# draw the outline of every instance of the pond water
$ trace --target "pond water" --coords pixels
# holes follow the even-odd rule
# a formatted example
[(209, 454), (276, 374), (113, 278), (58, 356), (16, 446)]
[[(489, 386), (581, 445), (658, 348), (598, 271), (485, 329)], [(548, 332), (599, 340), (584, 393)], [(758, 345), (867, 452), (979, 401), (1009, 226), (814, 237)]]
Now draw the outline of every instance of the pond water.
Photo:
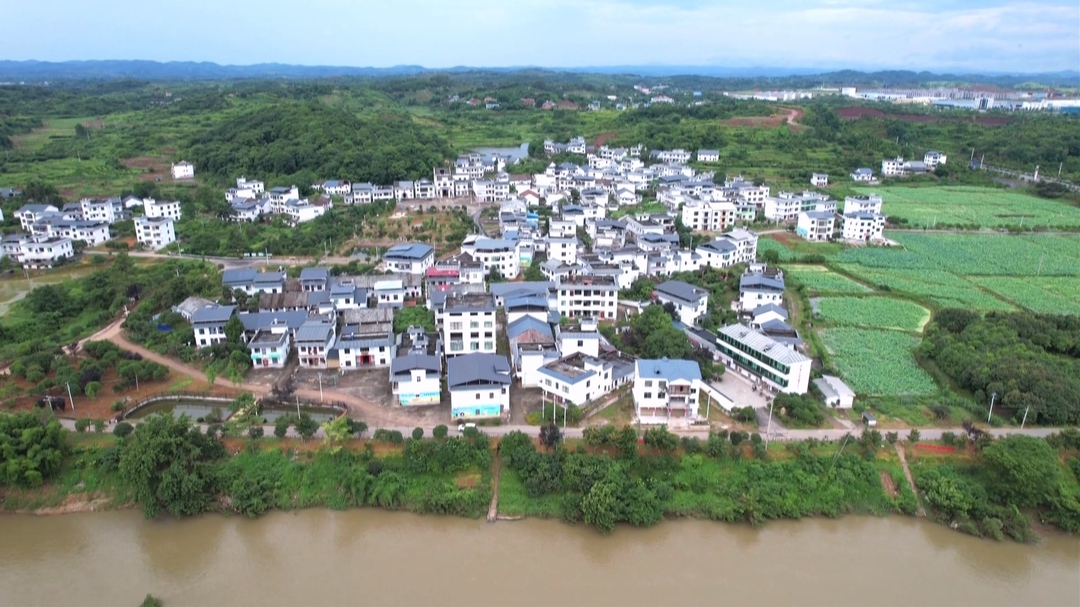
[(185, 415), (195, 420), (209, 416), (217, 409), (222, 419), (227, 418), (231, 412), (227, 402), (217, 402), (178, 400), (164, 400), (151, 403), (133, 411), (124, 417), (135, 419), (141, 419), (157, 413), (170, 414), (174, 417)]
[[(335, 419), (341, 415), (341, 411), (332, 408), (305, 406), (301, 405), (300, 411), (310, 414), (314, 419), (320, 423), (324, 423)], [(264, 407), (262, 410), (262, 415), (267, 421), (267, 423), (273, 423), (280, 417), (287, 415), (296, 415), (297, 411), (297, 407)]]

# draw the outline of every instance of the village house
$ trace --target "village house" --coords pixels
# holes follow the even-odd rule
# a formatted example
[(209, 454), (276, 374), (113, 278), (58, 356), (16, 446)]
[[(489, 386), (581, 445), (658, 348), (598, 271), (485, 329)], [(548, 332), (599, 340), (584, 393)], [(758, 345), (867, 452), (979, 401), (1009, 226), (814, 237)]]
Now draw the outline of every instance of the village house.
[(736, 223), (736, 206), (732, 202), (724, 201), (709, 201), (692, 198), (684, 202), (681, 213), (681, 220), (684, 225), (694, 231), (700, 231), (721, 232)]
[(339, 368), (342, 372), (354, 369), (389, 366), (395, 355), (395, 341), (393, 333), (393, 310), (388, 308), (379, 308), (363, 309), (347, 309), (340, 314), (342, 322), (341, 334), (336, 343), (335, 348), (339, 364)]
[(461, 247), (463, 252), (467, 253), (475, 260), (483, 264), (485, 275), (495, 271), (505, 278), (511, 280), (519, 275), (521, 266), (520, 259), (520, 240), (494, 239), (475, 236), (467, 236)]
[(494, 297), (488, 293), (475, 293), (466, 295), (450, 295), (447, 299), (441, 315), (442, 339), (447, 357), (473, 353), (483, 353), (494, 354), (496, 350), (496, 307)]
[(432, 246), (421, 243), (402, 243), (390, 247), (382, 257), (387, 270), (412, 274), (424, 274), (433, 265), (435, 257), (435, 251)]
[(681, 322), (689, 327), (697, 324), (698, 320), (707, 314), (707, 307), (709, 294), (707, 290), (689, 284), (681, 281), (667, 281), (655, 286), (654, 293), (656, 300), (663, 304), (671, 303), (674, 307), (676, 314)]
[(482, 353), (473, 353), (447, 359), (447, 386), (450, 394), (452, 419), (457, 420), (492, 418), (499, 418), (509, 411), (510, 400), (509, 396), (511, 381), (510, 366), (505, 356)]
[(718, 162), (720, 158), (720, 154), (719, 150), (707, 149), (699, 149), (697, 152), (697, 162), (708, 163)]
[(735, 302), (741, 310), (747, 311), (755, 309), (762, 305), (771, 303), (782, 304), (785, 284), (782, 276), (771, 276), (759, 273), (747, 272), (740, 277), (740, 298)]
[(137, 242), (152, 249), (157, 250), (167, 246), (176, 240), (174, 220), (168, 217), (152, 218), (141, 216), (134, 219)]
[(318, 319), (308, 319), (296, 332), (296, 346), (298, 353), (299, 365), (303, 368), (327, 369), (330, 352), (334, 345), (335, 339), (335, 324)]
[(50, 215), (59, 213), (59, 209), (53, 205), (33, 204), (28, 204), (23, 206), (14, 213), (14, 217), (19, 220), (22, 231), (29, 232), (30, 226), (45, 217)]
[(545, 403), (549, 401), (565, 407), (570, 404), (580, 407), (610, 392), (612, 369), (603, 359), (578, 352), (550, 362), (538, 368), (539, 386), (543, 392), (543, 399)]
[(739, 324), (732, 324), (722, 328), (717, 335), (717, 346), (725, 363), (738, 370), (745, 376), (752, 377), (764, 383), (772, 389), (787, 393), (804, 394), (808, 388), (812, 360), (785, 344), (778, 342), (756, 330)]
[(390, 371), (391, 392), (397, 397), (398, 405), (405, 406), (438, 405), (441, 400), (441, 391), (442, 359), (439, 344), (438, 335), (425, 333), (422, 327), (411, 326), (397, 338), (396, 355), (391, 362)]
[(158, 201), (152, 198), (148, 198), (143, 201), (144, 215), (150, 218), (158, 218), (167, 217), (178, 221), (182, 217), (181, 205), (179, 201)]
[(845, 213), (881, 213), (883, 201), (881, 196), (872, 194), (868, 195), (859, 195), (846, 197), (843, 212)]
[(269, 196), (271, 207), (271, 212), (277, 214), (285, 213), (285, 206), (288, 201), (298, 201), (300, 198), (298, 187), (294, 185), (289, 187), (280, 186), (269, 189)]
[(321, 292), (326, 290), (330, 276), (328, 268), (322, 267), (310, 267), (302, 269), (299, 278), (302, 291), (307, 292)]
[(559, 357), (559, 351), (550, 325), (546, 316), (540, 317), (533, 315), (520, 315), (514, 320), (508, 322), (507, 331), (514, 373), (521, 383), (522, 387), (538, 387), (539, 379), (536, 373), (540, 367)]
[(828, 186), (829, 182), (829, 178), (828, 174), (822, 173), (812, 173), (810, 181), (811, 185), (815, 187), (823, 188)]
[(856, 182), (870, 182), (874, 181), (874, 177), (872, 169), (863, 167), (864, 168), (858, 168), (850, 174), (851, 179)]
[(117, 206), (122, 207), (122, 202), (118, 198), (119, 205), (114, 205), (112, 199), (84, 198), (79, 201), (81, 218), (80, 219), (85, 221), (102, 222), (107, 224), (111, 224), (119, 220)]
[(834, 227), (835, 213), (831, 212), (824, 212), (812, 211), (799, 213), (796, 230), (797, 235), (806, 240), (811, 241), (827, 241), (831, 239), (835, 230)]
[(191, 163), (186, 161), (182, 161), (171, 165), (171, 171), (173, 179), (176, 180), (193, 179), (195, 174), (194, 165)]
[(289, 326), (284, 322), (278, 322), (265, 329), (259, 329), (248, 342), (253, 368), (284, 368), (289, 356), (291, 348), (291, 338)]
[(946, 154), (936, 151), (927, 151), (924, 155), (923, 162), (927, 170), (935, 170), (938, 165), (945, 165), (947, 160)]
[(26, 268), (34, 269), (51, 268), (67, 259), (75, 256), (73, 244), (70, 238), (58, 237), (34, 237), (24, 234), (11, 234), (3, 237), (2, 248), (3, 256), (9, 256), (12, 260)]
[(786, 192), (781, 192), (778, 197), (767, 197), (763, 206), (765, 218), (771, 221), (792, 221), (797, 219), (799, 213), (812, 211), (821, 212), (834, 212), (838, 209), (836, 201), (830, 200), (827, 195), (806, 191), (802, 195)]
[(637, 361), (635, 367), (634, 385), (632, 390), (635, 406), (635, 415), (641, 424), (670, 424), (672, 420), (689, 420), (698, 418), (698, 395), (701, 383), (700, 367), (696, 361), (688, 360), (642, 359)]
[(855, 212), (853, 213), (844, 213), (842, 221), (842, 238), (849, 241), (872, 242), (883, 240), (883, 232), (886, 220), (885, 216), (879, 213), (867, 212)]
[(197, 348), (209, 347), (226, 341), (225, 326), (236, 311), (236, 306), (226, 306), (216, 305), (211, 307), (204, 307), (194, 312), (191, 317), (191, 322)]
[(261, 272), (252, 268), (238, 269), (224, 270), (222, 274), (222, 284), (232, 290), (240, 289), (249, 295), (253, 295), (258, 292), (273, 293), (280, 293), (284, 291), (286, 275), (284, 271), (277, 271)]
[(853, 403), (856, 393), (839, 378), (831, 375), (822, 375), (821, 378), (812, 381), (822, 394), (826, 405), (838, 409), (849, 409), (853, 407)]
[(614, 278), (607, 276), (587, 276), (577, 275), (561, 279), (558, 284), (558, 297), (557, 310), (563, 316), (570, 319), (582, 317), (606, 320), (614, 320), (616, 316), (616, 309), (618, 290), (618, 286)]

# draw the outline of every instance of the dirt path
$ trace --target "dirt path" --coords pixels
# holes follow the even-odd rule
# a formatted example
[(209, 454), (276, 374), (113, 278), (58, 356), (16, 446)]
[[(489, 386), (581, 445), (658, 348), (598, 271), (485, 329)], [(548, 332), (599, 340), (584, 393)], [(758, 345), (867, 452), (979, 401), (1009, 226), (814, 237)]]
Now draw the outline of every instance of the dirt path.
[(498, 500), (499, 482), (501, 474), (501, 455), (497, 449), (492, 466), (492, 487), (493, 493), (487, 516), (487, 522), (491, 523), (496, 521), (498, 517)]
[(916, 498), (917, 508), (917, 513), (920, 518), (925, 518), (926, 514), (919, 496), (918, 491), (909, 468), (903, 446), (902, 442), (896, 442), (895, 448), (903, 467), (906, 478), (911, 489)]
[[(398, 421), (390, 411), (366, 400), (344, 392), (324, 389), (320, 400), (320, 391), (309, 389), (299, 389), (294, 393), (301, 399), (309, 402), (334, 401), (345, 403), (352, 413), (373, 421), (384, 423)], [(88, 339), (102, 339), (110, 341), (124, 349), (139, 353), (146, 359), (163, 365), (175, 372), (205, 382), (206, 375), (200, 370), (159, 354), (127, 340), (120, 326), (122, 319), (115, 322)], [(219, 386), (252, 393), (257, 396), (265, 396), (270, 393), (271, 386), (246, 383), (236, 384), (219, 377), (214, 383)]]

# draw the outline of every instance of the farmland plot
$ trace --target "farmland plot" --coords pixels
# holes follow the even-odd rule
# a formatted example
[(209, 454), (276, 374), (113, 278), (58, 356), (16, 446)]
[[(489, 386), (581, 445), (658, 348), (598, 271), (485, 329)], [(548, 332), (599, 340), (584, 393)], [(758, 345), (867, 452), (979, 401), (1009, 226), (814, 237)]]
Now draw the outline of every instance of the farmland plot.
[(882, 196), (887, 215), (907, 219), (910, 226), (919, 228), (976, 227), (994, 228), (1038, 226), (1045, 229), (1080, 228), (1080, 209), (1060, 201), (1044, 199), (1013, 191), (993, 188), (962, 186), (930, 187), (904, 187), (900, 186), (859, 190), (863, 194), (875, 193)]
[(874, 285), (886, 286), (892, 290), (910, 294), (928, 300), (941, 307), (955, 307), (968, 308), (984, 311), (1010, 311), (1016, 309), (1012, 305), (984, 291), (964, 278), (941, 270), (880, 269), (854, 265), (843, 265), (842, 269)]
[(866, 297), (826, 297), (819, 300), (819, 307), (822, 318), (836, 324), (865, 327), (892, 329), (909, 332), (920, 332), (931, 317), (930, 311), (920, 305), (905, 300), (879, 296)]
[(1070, 277), (972, 277), (974, 282), (1032, 311), (1053, 314), (1069, 314), (1080, 315), (1080, 278)]
[(784, 269), (785, 277), (805, 286), (809, 291), (819, 293), (870, 293), (870, 288), (847, 277), (829, 270), (821, 266), (792, 266)]
[(821, 332), (822, 340), (831, 354), (842, 377), (857, 393), (867, 395), (887, 395), (928, 394), (936, 392), (937, 388), (929, 375), (917, 364), (912, 353), (920, 341), (919, 337), (894, 331), (842, 327), (826, 329)]

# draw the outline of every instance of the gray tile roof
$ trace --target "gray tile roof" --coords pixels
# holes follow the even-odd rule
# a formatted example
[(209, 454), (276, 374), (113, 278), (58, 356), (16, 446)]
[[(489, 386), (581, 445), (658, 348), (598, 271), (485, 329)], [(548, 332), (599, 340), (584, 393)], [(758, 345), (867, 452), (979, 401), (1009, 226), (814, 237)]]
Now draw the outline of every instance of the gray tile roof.
[(231, 318), (237, 306), (215, 306), (203, 308), (195, 311), (192, 315), (192, 324), (224, 324)]
[(783, 291), (785, 287), (784, 280), (757, 274), (745, 274), (740, 279), (740, 289), (751, 289), (764, 290)]
[(696, 361), (688, 360), (664, 359), (641, 359), (636, 362), (636, 368), (637, 376), (641, 378), (649, 378), (662, 379), (668, 381), (682, 380), (691, 381), (701, 379), (700, 366)]
[(469, 384), (502, 384), (507, 385), (511, 384), (510, 366), (506, 356), (476, 353), (457, 356), (447, 359), (447, 377), (448, 387), (452, 390), (456, 387), (464, 387)]
[(783, 364), (789, 365), (806, 361), (807, 357), (784, 344), (758, 331), (739, 324), (733, 324), (721, 328), (720, 333), (733, 338), (751, 349)]
[(441, 370), (441, 362), (439, 356), (415, 354), (411, 354), (394, 358), (391, 362), (391, 374), (407, 373), (412, 370), (417, 369), (439, 373)]
[(332, 325), (318, 321), (307, 321), (296, 332), (296, 339), (297, 343), (304, 342), (325, 344), (331, 340), (334, 328)]
[(707, 290), (689, 284), (681, 281), (672, 280), (656, 285), (655, 290), (660, 294), (691, 303), (695, 303), (704, 298), (707, 298), (709, 294)]
[(770, 312), (774, 312), (780, 315), (784, 319), (788, 318), (788, 314), (785, 309), (775, 304), (764, 304), (754, 309), (752, 313), (755, 318), (763, 314)]
[(329, 277), (329, 269), (322, 267), (313, 267), (309, 268), (305, 268), (301, 270), (300, 277), (301, 282), (310, 281), (326, 281)]
[(421, 243), (402, 243), (389, 248), (384, 256), (384, 259), (421, 260), (434, 252), (434, 248), (429, 245)]
[(506, 330), (508, 338), (511, 341), (530, 330), (536, 331), (540, 334), (549, 338), (554, 344), (554, 337), (550, 325), (546, 322), (531, 316), (524, 316), (508, 324)]

